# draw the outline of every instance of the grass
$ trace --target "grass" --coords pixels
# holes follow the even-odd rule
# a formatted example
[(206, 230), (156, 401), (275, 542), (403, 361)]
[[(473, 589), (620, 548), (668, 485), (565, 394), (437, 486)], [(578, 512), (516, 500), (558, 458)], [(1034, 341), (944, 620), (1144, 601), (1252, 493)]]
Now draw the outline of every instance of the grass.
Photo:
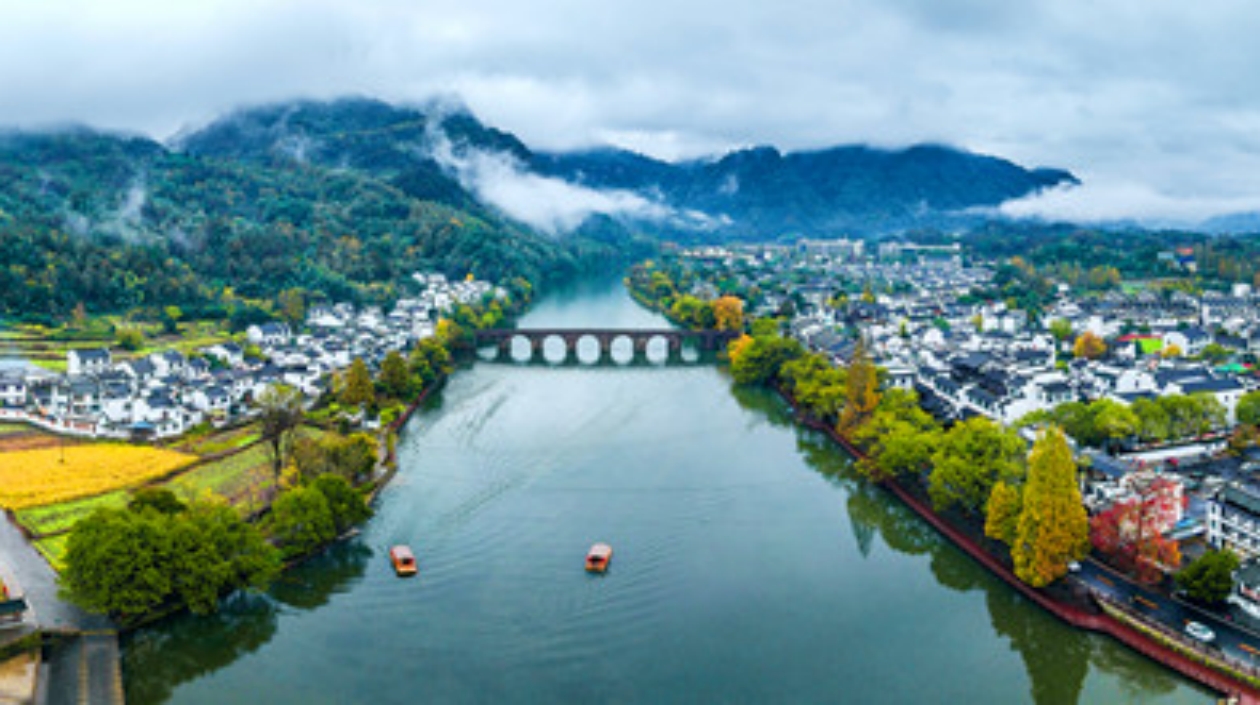
[[(274, 479), (270, 450), (267, 444), (259, 442), (238, 453), (222, 459), (199, 466), (168, 481), (165, 485), (186, 501), (198, 499), (210, 493), (235, 502), (247, 501), (253, 490), (270, 488)], [(305, 425), (299, 432), (301, 438), (318, 439), (328, 432)]]
[(0, 437), (28, 432), (32, 430), (32, 427), (25, 424), (11, 423), (0, 423)]
[(64, 558), (68, 540), (70, 534), (62, 534), (35, 541), (33, 545), (48, 561), (55, 571), (59, 573), (64, 569)]
[(15, 513), (17, 520), (30, 531), (38, 535), (59, 533), (70, 530), (78, 521), (100, 508), (116, 508), (125, 506), (129, 498), (129, 490), (117, 490), (111, 492), (57, 504), (20, 510)]
[(202, 456), (212, 455), (246, 447), (258, 441), (261, 437), (258, 423), (245, 426), (218, 433), (212, 433), (197, 437), (187, 437), (170, 447), (173, 449), (192, 453)]
[(120, 443), (90, 443), (63, 447), (21, 450), (5, 453), (0, 468), (0, 506), (16, 510), (59, 503), (138, 485), (165, 475), (194, 460), (193, 456), (168, 450)]

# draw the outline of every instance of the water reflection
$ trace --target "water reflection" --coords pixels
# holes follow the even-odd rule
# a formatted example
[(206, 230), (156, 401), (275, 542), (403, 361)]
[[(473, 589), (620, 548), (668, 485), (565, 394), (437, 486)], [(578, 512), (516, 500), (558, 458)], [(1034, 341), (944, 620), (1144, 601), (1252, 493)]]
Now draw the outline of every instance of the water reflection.
[(373, 553), (370, 548), (355, 541), (337, 543), (321, 554), (283, 575), (266, 595), (242, 592), (233, 593), (222, 601), (218, 613), (204, 616), (187, 614), (171, 618), (128, 635), (124, 642), (124, 680), (127, 703), (144, 705), (166, 702), (180, 684), (193, 681), (226, 667), (269, 642), (277, 632), (278, 616), (283, 605), (308, 611), (327, 604), (332, 595), (343, 592), (364, 573)]
[[(1138, 655), (1105, 638), (1073, 630), (1028, 602), (1018, 593), (976, 565), (970, 557), (949, 543), (916, 514), (878, 487), (859, 477), (850, 461), (824, 434), (797, 428), (797, 450), (809, 466), (845, 489), (846, 507), (859, 553), (869, 559), (875, 536), (895, 552), (911, 556), (928, 555), (930, 570), (938, 584), (960, 593), (983, 590), (994, 632), (1007, 639), (1022, 659), (1030, 684), (1030, 698), (1039, 705), (1057, 705), (1080, 702), (1091, 664), (1117, 678), (1127, 700), (1141, 702), (1173, 693), (1181, 682)], [(780, 400), (760, 392), (746, 390), (735, 394), (743, 407), (764, 412), (768, 420), (775, 425), (791, 422), (790, 410)]]
[(265, 596), (247, 593), (237, 593), (224, 600), (218, 614), (203, 616), (191, 615), (170, 619), (130, 634), (124, 641), (123, 671), (127, 702), (133, 705), (145, 705), (166, 702), (176, 687), (219, 670), (270, 641), (277, 629), (277, 605)]

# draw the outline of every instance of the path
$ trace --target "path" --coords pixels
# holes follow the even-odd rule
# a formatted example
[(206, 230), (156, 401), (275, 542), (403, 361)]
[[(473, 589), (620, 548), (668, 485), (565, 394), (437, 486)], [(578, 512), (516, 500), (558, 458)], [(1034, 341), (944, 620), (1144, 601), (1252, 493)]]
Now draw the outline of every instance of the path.
[(119, 648), (115, 626), (108, 617), (89, 613), (60, 598), (57, 593), (56, 573), (13, 524), (6, 517), (0, 521), (0, 559), (26, 598), (30, 609), (24, 619), (27, 631), (36, 629), (75, 635), (66, 645), (51, 650), (46, 666), (41, 672), (40, 702), (55, 705), (63, 703), (120, 704), (124, 702), (122, 685)]

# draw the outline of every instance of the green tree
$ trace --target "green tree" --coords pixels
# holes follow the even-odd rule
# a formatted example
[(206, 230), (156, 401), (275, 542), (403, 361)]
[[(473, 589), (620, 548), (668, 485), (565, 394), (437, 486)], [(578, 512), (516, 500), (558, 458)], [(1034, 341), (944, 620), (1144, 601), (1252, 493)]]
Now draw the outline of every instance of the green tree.
[(271, 385), (259, 396), (257, 403), (260, 413), (260, 436), (267, 443), (271, 452), (274, 475), (278, 484), (283, 466), (292, 447), (296, 431), (303, 417), (302, 396), (299, 391), (286, 385)]
[(732, 375), (737, 383), (747, 385), (772, 384), (778, 380), (781, 370), (786, 363), (805, 354), (804, 350), (796, 340), (777, 336), (757, 337), (744, 336), (731, 343), (729, 350)]
[(304, 292), (298, 288), (291, 288), (280, 292), (277, 301), (280, 313), (286, 321), (293, 325), (300, 324), (306, 317), (306, 308)]
[(228, 505), (213, 503), (198, 503), (170, 521), (169, 533), (172, 546), (170, 572), (173, 591), (194, 613), (205, 614), (215, 611), (220, 597), (231, 590), (240, 587), (262, 589), (279, 574), (280, 566), (280, 552), (265, 540), (257, 528), (244, 522), (236, 511)]
[(933, 454), (941, 442), (942, 432), (934, 419), (919, 407), (914, 392), (893, 388), (884, 395), (870, 421), (857, 429), (854, 439), (868, 455), (858, 463), (859, 471), (876, 481), (911, 473), (922, 473), (930, 468)]
[(1022, 507), (1022, 497), (1020, 488), (999, 479), (994, 485), (986, 506), (985, 536), (1004, 542), (1009, 546), (1014, 545), (1018, 534), (1018, 525)]
[(313, 481), (312, 486), (323, 495), (331, 512), (332, 518), (338, 534), (343, 533), (352, 527), (368, 519), (372, 513), (363, 496), (351, 486), (345, 478), (335, 475), (324, 475)]
[(150, 508), (162, 514), (172, 515), (182, 513), (188, 508), (187, 504), (180, 500), (174, 492), (164, 487), (142, 487), (133, 492), (127, 506), (129, 511), (138, 512)]
[(284, 556), (290, 558), (307, 554), (338, 536), (337, 526), (327, 500), (323, 493), (313, 487), (299, 486), (283, 492), (273, 505), (268, 524), (268, 532), (279, 544)]
[(1146, 441), (1162, 441), (1167, 439), (1171, 434), (1170, 420), (1167, 412), (1163, 406), (1156, 400), (1141, 398), (1133, 402), (1132, 409), (1139, 419), (1139, 433)]
[(375, 398), (371, 375), (364, 361), (360, 358), (355, 358), (348, 369), (343, 375), (341, 387), (339, 394), (339, 403), (349, 407), (356, 407), (372, 403)]
[(1055, 318), (1049, 324), (1049, 330), (1051, 334), (1057, 342), (1062, 343), (1071, 337), (1073, 333), (1072, 325), (1067, 319), (1059, 318)]
[(984, 509), (995, 483), (999, 480), (1011, 482), (1021, 478), (1023, 470), (1024, 441), (1012, 431), (1003, 428), (985, 417), (975, 417), (954, 425), (942, 438), (941, 444), (933, 455), (933, 468), (929, 478), (929, 494), (936, 510), (944, 510), (957, 505), (970, 513), (978, 513)]
[(172, 548), (170, 535), (160, 513), (149, 511), (135, 513), (119, 509), (100, 509), (77, 523), (68, 536), (64, 561), (65, 568), (60, 577), (62, 589), (70, 600), (89, 611), (141, 615), (159, 607), (172, 592), (171, 574), (166, 568)]
[(1217, 551), (1213, 550), (1205, 553), (1175, 575), (1176, 584), (1194, 600), (1211, 604), (1223, 602), (1231, 592), (1233, 585), (1233, 574), (1241, 564), (1237, 555), (1228, 550)]
[(1057, 427), (1050, 427), (1044, 431), (1033, 447), (1029, 460), (1015, 540), (1011, 547), (1016, 576), (1033, 587), (1041, 587), (1066, 574), (1068, 563), (1084, 556), (1089, 550), (1089, 520), (1084, 508), (1076, 478), (1076, 467), (1065, 437)]
[(1102, 437), (1106, 441), (1114, 441), (1136, 435), (1140, 429), (1141, 422), (1138, 416), (1130, 407), (1110, 399), (1100, 399), (1090, 405), (1093, 418), (1093, 429), (1095, 434)]
[(131, 326), (117, 328), (116, 340), (119, 347), (129, 351), (137, 351), (144, 347), (144, 336), (142, 332), (138, 327)]
[(1239, 423), (1255, 426), (1260, 424), (1260, 390), (1257, 390), (1248, 392), (1241, 397), (1237, 403), (1235, 413)]
[(378, 376), (377, 385), (381, 393), (386, 397), (392, 399), (407, 400), (415, 394), (416, 390), (409, 371), (407, 361), (399, 351), (390, 351), (382, 362)]
[(169, 334), (173, 334), (178, 332), (178, 323), (183, 316), (183, 312), (180, 307), (173, 305), (169, 305), (163, 308), (161, 317), (164, 331)]

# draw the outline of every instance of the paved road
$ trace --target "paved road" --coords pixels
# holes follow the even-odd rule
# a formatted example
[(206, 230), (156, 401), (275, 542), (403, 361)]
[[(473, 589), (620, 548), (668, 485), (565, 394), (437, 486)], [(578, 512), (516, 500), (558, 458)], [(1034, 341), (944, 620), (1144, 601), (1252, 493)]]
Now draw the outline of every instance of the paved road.
[(17, 584), (27, 600), (30, 609), (24, 619), (24, 629), (69, 630), (86, 634), (50, 651), (46, 667), (41, 670), (40, 702), (50, 705), (90, 703), (94, 704), (123, 703), (119, 650), (115, 626), (107, 616), (88, 613), (61, 599), (57, 593), (56, 574), (44, 559), (25, 539), (19, 530), (4, 517), (0, 517), (0, 563), (5, 564), (5, 571)]
[(1184, 634), (1186, 622), (1196, 621), (1211, 628), (1217, 634), (1211, 648), (1218, 649), (1234, 660), (1260, 669), (1260, 634), (1242, 626), (1239, 619), (1230, 612), (1217, 614), (1133, 584), (1121, 576), (1090, 559), (1082, 562), (1080, 572), (1076, 574), (1077, 579), (1135, 611)]
[(4, 517), (0, 516), (0, 559), (14, 576), (31, 609), (26, 619), (44, 629), (97, 630), (111, 630), (115, 627), (107, 616), (90, 614), (59, 598), (57, 594), (56, 574), (45, 560), (25, 539), (21, 532)]

